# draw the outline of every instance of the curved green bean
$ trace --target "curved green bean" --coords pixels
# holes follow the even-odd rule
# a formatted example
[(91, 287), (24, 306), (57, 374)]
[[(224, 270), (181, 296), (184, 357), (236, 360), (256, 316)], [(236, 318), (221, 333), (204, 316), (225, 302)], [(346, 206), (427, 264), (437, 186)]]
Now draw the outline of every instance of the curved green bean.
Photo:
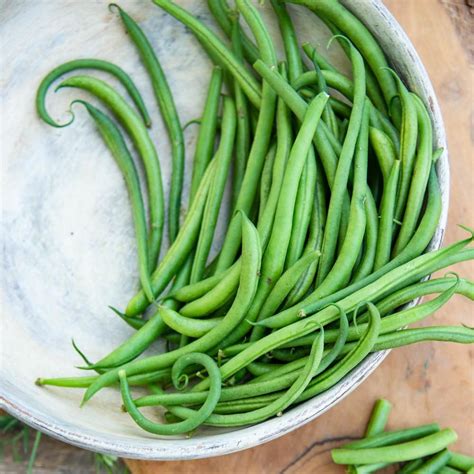
[(125, 88), (132, 99), (140, 114), (144, 123), (147, 127), (151, 127), (151, 120), (140, 93), (130, 77), (119, 67), (105, 60), (93, 59), (80, 59), (67, 62), (57, 67), (51, 71), (44, 77), (39, 86), (36, 97), (36, 107), (38, 115), (47, 123), (52, 126), (60, 128), (68, 126), (74, 119), (74, 115), (69, 122), (61, 125), (54, 121), (46, 109), (45, 100), (48, 91), (53, 82), (66, 73), (79, 69), (94, 69), (103, 71), (111, 74), (118, 79)]

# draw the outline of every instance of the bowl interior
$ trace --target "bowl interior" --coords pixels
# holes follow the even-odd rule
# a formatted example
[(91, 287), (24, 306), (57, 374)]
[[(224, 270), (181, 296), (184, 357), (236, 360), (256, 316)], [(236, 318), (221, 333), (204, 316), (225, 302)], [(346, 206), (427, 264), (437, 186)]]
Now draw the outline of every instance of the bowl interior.
[[(94, 57), (111, 60), (129, 72), (142, 92), (153, 118), (152, 137), (159, 153), (166, 192), (170, 181), (169, 144), (146, 73), (116, 14), (109, 13), (106, 2), (30, 2), (25, 0), (6, 3), (2, 20), (2, 33), (5, 44), (2, 68), (4, 76), (2, 140), (3, 148), (2, 187), (2, 357), (0, 380), (3, 407), (29, 424), (71, 443), (95, 450), (131, 457), (154, 459), (185, 459), (222, 454), (259, 444), (286, 433), (322, 413), (361, 383), (383, 358), (384, 354), (375, 354), (331, 390), (275, 419), (253, 427), (233, 431), (203, 429), (191, 439), (159, 439), (140, 430), (120, 410), (120, 398), (117, 389), (105, 389), (80, 410), (81, 390), (39, 388), (33, 383), (38, 376), (87, 375), (73, 367), (82, 363), (71, 347), (71, 337), (95, 361), (133, 333), (108, 308), (109, 303), (122, 309), (136, 288), (137, 278), (135, 241), (128, 199), (122, 178), (86, 114), (77, 106), (75, 124), (63, 129), (54, 129), (39, 121), (35, 113), (34, 99), (39, 80), (55, 66), (71, 59)], [(183, 26), (149, 2), (124, 1), (120, 3), (142, 26), (151, 40), (167, 75), (183, 124), (200, 116), (211, 68), (211, 64), (192, 34)], [(391, 61), (415, 91), (430, 105), (438, 146), (445, 146), (443, 128), (431, 86), (413, 49), (398, 26), (378, 1), (349, 2), (381, 41)], [(336, 42), (327, 52), (326, 45), (330, 34), (316, 17), (303, 8), (290, 6), (300, 41), (311, 41), (340, 68), (349, 72), (348, 62)], [(53, 117), (66, 122), (70, 100), (86, 95), (74, 90), (63, 90), (56, 94), (49, 94), (47, 103)], [(183, 0), (178, 2), (201, 20), (215, 28), (204, 1)], [(191, 125), (186, 132), (188, 179), (197, 128)], [(447, 158), (445, 153), (439, 164), (445, 210), (447, 201)], [(274, 37), (278, 39), (278, 29), (267, 4), (261, 10)], [(439, 245), (446, 217), (444, 213), (433, 247)], [(98, 76), (112, 81), (107, 75), (93, 72)], [(160, 350), (156, 345), (149, 352)]]

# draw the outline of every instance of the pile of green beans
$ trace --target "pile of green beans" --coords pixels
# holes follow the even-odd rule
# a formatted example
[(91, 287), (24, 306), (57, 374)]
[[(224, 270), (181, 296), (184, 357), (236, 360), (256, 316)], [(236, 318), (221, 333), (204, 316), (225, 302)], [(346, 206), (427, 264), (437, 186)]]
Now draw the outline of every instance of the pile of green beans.
[(375, 404), (364, 434), (364, 438), (332, 450), (331, 454), (334, 462), (338, 464), (345, 464), (349, 474), (366, 474), (379, 471), (390, 466), (398, 466), (397, 473), (402, 474), (429, 474), (470, 473), (474, 472), (474, 457), (469, 456), (454, 452), (447, 449), (449, 445), (457, 440), (457, 433), (450, 428), (441, 430), (437, 423), (395, 431), (385, 431), (392, 405), (386, 400), (380, 399)]
[[(63, 79), (57, 88), (81, 88), (100, 104), (74, 100), (85, 106), (123, 175), (130, 199), (136, 233), (140, 287), (124, 309), (111, 309), (136, 332), (118, 347), (93, 364), (74, 346), (86, 364), (80, 369), (96, 372), (91, 376), (37, 379), (38, 385), (86, 389), (83, 404), (106, 386), (120, 386), (124, 408), (142, 429), (158, 435), (186, 434), (202, 425), (233, 427), (261, 422), (334, 387), (374, 352), (426, 341), (474, 343), (474, 330), (465, 326), (406, 328), (426, 318), (457, 294), (474, 300), (474, 283), (452, 274), (426, 282), (430, 274), (453, 264), (474, 259), (473, 235), (437, 251), (425, 252), (437, 230), (441, 212), (441, 195), (435, 163), (443, 150), (434, 150), (431, 118), (425, 105), (390, 68), (382, 50), (364, 24), (336, 0), (300, 0), (324, 21), (334, 36), (327, 48), (342, 47), (353, 69), (350, 77), (333, 66), (324, 56), (324, 49), (300, 43), (285, 0), (270, 0), (284, 48), (280, 57), (258, 7), (250, 0), (236, 0), (234, 8), (224, 0), (208, 0), (209, 9), (223, 33), (221, 37), (183, 8), (169, 0), (153, 0), (156, 5), (189, 28), (214, 64), (199, 125), (195, 150), (185, 150), (182, 124), (163, 68), (143, 29), (121, 6), (113, 5), (145, 65), (171, 144), (171, 185), (166, 214), (158, 149), (146, 128), (151, 126), (148, 110), (131, 78), (118, 66), (96, 59), (73, 60), (56, 68), (43, 79), (37, 93), (37, 113), (49, 126), (64, 127), (51, 118), (44, 104), (49, 87), (64, 74), (79, 69), (98, 69), (114, 75), (126, 88), (133, 105), (105, 81), (84, 74)], [(452, 440), (454, 434), (431, 427), (408, 433), (382, 434), (388, 407), (379, 403), (367, 430), (368, 439), (383, 440), (334, 452), (337, 460), (346, 463), (379, 465), (434, 454)], [(140, 406), (164, 406), (168, 423), (158, 423), (143, 416)], [(182, 184), (185, 171), (192, 177), (186, 213), (182, 208)], [(405, 458), (394, 459), (386, 444), (404, 443)], [(128, 142), (144, 166), (146, 183), (141, 183)], [(222, 240), (216, 237), (217, 221), (231, 211)], [(428, 437), (436, 451), (419, 449), (418, 437)], [(433, 293), (438, 296), (428, 302), (407, 308), (406, 304)], [(160, 254), (163, 231), (167, 224), (170, 246)], [(184, 170), (184, 153), (195, 154), (191, 170)], [(143, 386), (149, 393), (134, 398), (130, 387)], [(157, 340), (166, 341), (166, 352), (152, 351)], [(354, 472), (373, 472), (358, 466)]]

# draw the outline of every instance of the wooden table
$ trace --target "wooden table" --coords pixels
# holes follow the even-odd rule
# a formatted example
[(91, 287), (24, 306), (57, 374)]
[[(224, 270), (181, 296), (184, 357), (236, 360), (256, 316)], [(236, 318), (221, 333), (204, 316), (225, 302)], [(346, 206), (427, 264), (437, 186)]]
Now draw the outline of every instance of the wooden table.
[[(180, 462), (127, 462), (134, 474), (209, 474), (232, 473), (238, 474), (315, 473), (321, 474), (342, 473), (343, 469), (332, 464), (329, 453), (332, 448), (362, 434), (373, 403), (379, 397), (389, 398), (394, 404), (389, 426), (393, 429), (435, 421), (444, 426), (452, 426), (458, 433), (460, 438), (456, 447), (461, 451), (474, 454), (474, 394), (473, 347), (439, 343), (427, 343), (395, 350), (363, 385), (323, 416), (290, 434), (267, 444), (231, 455), (203, 460)], [(415, 45), (433, 82), (442, 110), (447, 130), (451, 165), (451, 195), (449, 221), (445, 243), (450, 243), (465, 236), (465, 232), (457, 227), (458, 222), (473, 225), (472, 197), (474, 189), (473, 145), (474, 137), (473, 79), (474, 53), (473, 23), (474, 5), (471, 0), (385, 0), (385, 3), (403, 27)], [(472, 304), (457, 295), (446, 307), (430, 318), (428, 324), (472, 324)], [(465, 264), (455, 267), (460, 274), (474, 279), (473, 264)]]

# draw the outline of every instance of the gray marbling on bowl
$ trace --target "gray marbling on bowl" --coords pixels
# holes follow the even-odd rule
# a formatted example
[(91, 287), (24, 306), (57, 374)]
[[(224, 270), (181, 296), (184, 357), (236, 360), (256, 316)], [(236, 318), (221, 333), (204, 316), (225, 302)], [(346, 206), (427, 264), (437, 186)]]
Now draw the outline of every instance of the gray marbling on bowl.
[[(153, 113), (154, 126), (152, 133), (160, 155), (167, 190), (169, 185), (169, 147), (144, 70), (116, 15), (109, 13), (104, 1), (79, 2), (72, 0), (57, 2), (17, 1), (4, 1), (1, 28), (3, 45), (2, 66), (3, 123), (2, 128), (2, 312), (1, 407), (28, 424), (54, 437), (85, 448), (131, 458), (170, 460), (216, 456), (258, 445), (296, 429), (323, 413), (358, 386), (383, 360), (386, 353), (374, 354), (330, 390), (276, 418), (255, 426), (234, 430), (204, 429), (190, 439), (161, 439), (141, 431), (121, 412), (119, 395), (115, 389), (104, 390), (83, 408), (78, 408), (82, 391), (38, 387), (33, 384), (36, 377), (80, 374), (72, 367), (80, 362), (69, 345), (72, 336), (93, 360), (111, 349), (131, 333), (107, 308), (108, 303), (122, 308), (134, 291), (137, 279), (134, 236), (126, 192), (120, 175), (85, 114), (78, 109), (75, 124), (65, 129), (54, 129), (39, 122), (34, 109), (34, 94), (40, 78), (53, 67), (67, 60), (83, 57), (98, 57), (112, 60), (132, 73)], [(199, 115), (211, 66), (192, 35), (180, 24), (147, 1), (129, 1), (120, 2), (141, 24), (150, 36), (169, 78), (183, 123)], [(352, 0), (345, 2), (366, 24), (382, 44), (392, 65), (429, 106), (435, 132), (435, 146), (446, 148), (442, 119), (430, 81), (410, 41), (381, 2), (374, 0)], [(301, 39), (314, 41), (324, 51), (329, 34), (316, 18), (301, 8), (291, 6), (291, 10)], [(446, 150), (437, 165), (442, 189), (443, 211), (438, 230), (431, 244), (432, 249), (440, 247), (447, 216), (449, 176)], [(80, 94), (76, 91), (62, 91), (47, 98), (54, 117), (64, 120), (69, 101)], [(207, 23), (211, 23), (204, 1), (182, 0), (181, 4)], [(347, 62), (335, 44), (327, 54), (341, 67), (347, 69)], [(189, 151), (193, 148), (196, 131), (191, 126), (185, 134)], [(276, 32), (275, 21), (269, 21), (271, 31)], [(260, 8), (268, 19), (268, 7)], [(188, 152), (187, 162), (191, 162), (192, 152)]]

